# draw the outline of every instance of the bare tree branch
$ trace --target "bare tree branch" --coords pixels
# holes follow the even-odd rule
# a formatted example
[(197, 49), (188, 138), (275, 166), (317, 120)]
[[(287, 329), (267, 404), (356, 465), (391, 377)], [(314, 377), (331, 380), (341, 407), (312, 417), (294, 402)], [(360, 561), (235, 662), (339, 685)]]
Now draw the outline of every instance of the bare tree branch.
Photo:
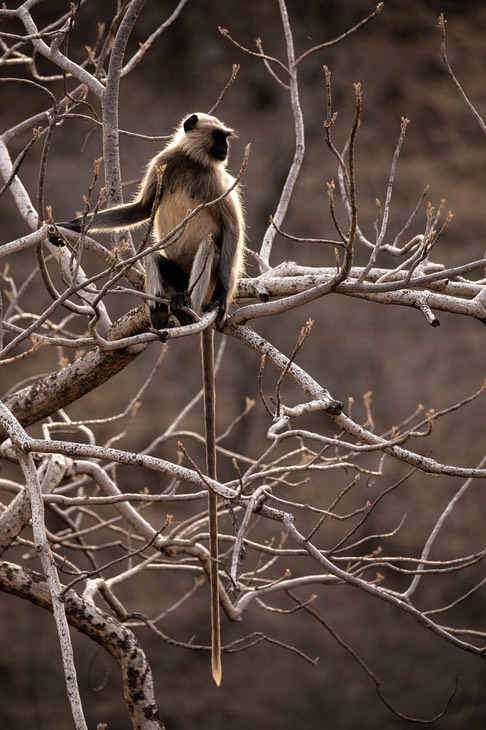
[[(122, 672), (124, 695), (134, 730), (163, 730), (164, 726), (161, 720), (155, 703), (152, 673), (146, 657), (133, 633), (107, 614), (82, 599), (75, 592), (71, 591), (64, 597), (64, 605), (69, 624), (102, 646), (118, 663)], [(6, 562), (0, 562), (0, 589), (29, 601), (52, 612), (52, 602), (47, 586), (41, 575), (25, 568)]]
[[(119, 663), (131, 726), (140, 730), (163, 729), (153, 689), (168, 665), (153, 650), (151, 666), (143, 650), (147, 639), (181, 650), (208, 652), (209, 615), (201, 621), (196, 601), (214, 571), (221, 610), (234, 625), (229, 641), (222, 621), (222, 651), (235, 656), (260, 644), (314, 667), (317, 651), (304, 649), (308, 622), (344, 650), (374, 684), (384, 712), (421, 724), (437, 711), (403, 713), (362, 649), (355, 650), (344, 613), (339, 632), (334, 629), (340, 590), (353, 591), (357, 605), (384, 606), (397, 626), (404, 619), (451, 650), (485, 660), (486, 632), (480, 602), (486, 551), (471, 495), (486, 477), (486, 461), (473, 454), (484, 435), (480, 419), (467, 421), (485, 393), (484, 383), (473, 383), (465, 366), (452, 374), (461, 384), (438, 403), (407, 402), (421, 376), (433, 379), (442, 351), (402, 363), (378, 351), (375, 320), (357, 317), (364, 332), (346, 350), (347, 324), (336, 306), (320, 328), (318, 307), (345, 296), (361, 315), (362, 302), (413, 308), (425, 339), (446, 313), (486, 322), (486, 258), (460, 227), (453, 253), (446, 247), (453, 218), (440, 191), (434, 203), (422, 179), (406, 210), (397, 193), (404, 170), (408, 109), (389, 162), (376, 154), (374, 165), (385, 181), (383, 199), (366, 199), (375, 182), (362, 185), (360, 140), (369, 123), (367, 88), (347, 73), (350, 59), (331, 74), (334, 48), (380, 14), (382, 3), (348, 30), (301, 52), (285, 0), (277, 0), (283, 40), (257, 37), (252, 51), (222, 28), (214, 41), (240, 57), (225, 85), (205, 73), (202, 93), (219, 105), (240, 102), (250, 66), (254, 88), (270, 84), (285, 95), (295, 146), (286, 166), (271, 170), (271, 154), (281, 154), (275, 129), (261, 125), (255, 147), (264, 156), (272, 134), (269, 159), (257, 160), (266, 180), (256, 182), (247, 144), (234, 184), (227, 190), (213, 189), (210, 202), (189, 204), (183, 219), (161, 240), (153, 239), (154, 204), (147, 228), (109, 244), (88, 230), (76, 233), (57, 225), (58, 171), (79, 192), (85, 223), (105, 205), (122, 202), (123, 178), (119, 139), (127, 139), (128, 151), (167, 137), (144, 134), (137, 87), (146, 75), (166, 84), (165, 68), (148, 68), (164, 32), (170, 49), (177, 47), (192, 4), (180, 0), (161, 18), (142, 0), (123, 1), (95, 28), (92, 5), (81, 1), (43, 23), (43, 0), (28, 0), (15, 9), (0, 8), (0, 68), (19, 105), (2, 116), (6, 129), (0, 130), (0, 205), (6, 205), (5, 230), (15, 231), (0, 247), (0, 362), (8, 388), (0, 403), (0, 551), (0, 589), (50, 611), (54, 618), (74, 726), (85, 729), (88, 698), (82, 703), (68, 627), (75, 627), (103, 647)], [(144, 305), (154, 298), (144, 292), (144, 257), (167, 249), (239, 185), (249, 217), (247, 248), (257, 266), (238, 282), (236, 306), (217, 327), (220, 346), (216, 359), (218, 480), (204, 476), (204, 436), (198, 338), (178, 342), (215, 326), (216, 311), (205, 312), (188, 326), (152, 330)], [(385, 374), (378, 408), (368, 385), (360, 397), (354, 377), (366, 357), (368, 346)], [(460, 100), (485, 132), (484, 122), (454, 74), (446, 52), (445, 19), (440, 16), (438, 51)], [(93, 148), (91, 178), (61, 167), (67, 139), (80, 158)], [(218, 561), (211, 561), (207, 495), (218, 496)], [(328, 362), (338, 371), (344, 351), (353, 353), (334, 394), (330, 392)], [(323, 155), (307, 184), (306, 150), (317, 138)], [(413, 641), (394, 670), (401, 682), (412, 672)], [(467, 424), (470, 448), (457, 454), (455, 437)], [(326, 67), (313, 66), (302, 88), (303, 62), (313, 64), (325, 48)], [(458, 338), (458, 356), (467, 361), (468, 325)], [(106, 398), (81, 400), (104, 382)], [(347, 608), (359, 632), (363, 616), (350, 604)], [(272, 635), (259, 629), (262, 613), (271, 619)], [(112, 698), (108, 726), (121, 724)], [(454, 689), (439, 716), (454, 712)], [(235, 631), (250, 620), (257, 627), (245, 636)], [(106, 188), (99, 191), (102, 147)], [(406, 380), (407, 401), (393, 402)], [(123, 105), (136, 97), (138, 117)], [(39, 558), (44, 577), (29, 568)], [(201, 57), (214, 59), (213, 49), (201, 48)], [(254, 219), (263, 214), (260, 241)], [(291, 247), (297, 261), (282, 259)], [(267, 200), (278, 201), (270, 217)], [(313, 302), (312, 314), (299, 309)], [(170, 679), (175, 684), (185, 665)], [(143, 354), (135, 368), (125, 368)]]

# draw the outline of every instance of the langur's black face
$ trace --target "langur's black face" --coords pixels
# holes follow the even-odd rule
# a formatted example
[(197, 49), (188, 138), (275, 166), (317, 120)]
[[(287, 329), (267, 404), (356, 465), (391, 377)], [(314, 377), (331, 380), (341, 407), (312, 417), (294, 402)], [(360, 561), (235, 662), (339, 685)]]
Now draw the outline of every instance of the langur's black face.
[(221, 130), (214, 130), (212, 133), (212, 142), (210, 150), (211, 155), (216, 159), (221, 161), (225, 160), (228, 154), (228, 133)]

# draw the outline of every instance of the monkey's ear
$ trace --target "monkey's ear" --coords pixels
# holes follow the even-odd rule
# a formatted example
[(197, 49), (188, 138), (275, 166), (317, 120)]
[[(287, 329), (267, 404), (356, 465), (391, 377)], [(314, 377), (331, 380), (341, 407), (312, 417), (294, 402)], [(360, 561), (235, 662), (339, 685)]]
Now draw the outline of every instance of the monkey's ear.
[(184, 129), (186, 133), (194, 129), (196, 126), (198, 122), (198, 118), (196, 114), (194, 114), (184, 121), (183, 126)]

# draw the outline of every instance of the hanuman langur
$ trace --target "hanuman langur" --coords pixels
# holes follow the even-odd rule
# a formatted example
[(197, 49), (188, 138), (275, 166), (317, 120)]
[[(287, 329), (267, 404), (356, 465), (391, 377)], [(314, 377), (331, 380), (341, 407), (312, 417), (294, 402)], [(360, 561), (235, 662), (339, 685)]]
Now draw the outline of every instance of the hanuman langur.
[[(243, 270), (244, 236), (244, 218), (238, 190), (234, 188), (215, 204), (202, 209), (168, 240), (161, 251), (147, 256), (145, 290), (149, 295), (169, 300), (169, 305), (154, 301), (149, 302), (151, 320), (154, 327), (160, 329), (174, 323), (170, 313), (175, 314), (180, 324), (188, 324), (192, 319), (179, 308), (187, 304), (198, 313), (218, 307), (217, 321), (221, 321), (234, 295), (237, 281)], [(137, 227), (150, 218), (155, 204), (154, 237), (159, 241), (167, 237), (194, 208), (220, 198), (236, 181), (226, 170), (229, 147), (228, 140), (235, 132), (220, 122), (216, 117), (201, 113), (194, 113), (181, 123), (164, 149), (149, 162), (142, 182), (133, 202), (74, 219), (60, 225), (71, 230), (80, 231), (83, 223), (91, 230), (116, 230)]]
[[(91, 230), (114, 230), (135, 227), (150, 219), (155, 209), (154, 234), (156, 240), (168, 239), (161, 250), (146, 257), (146, 293), (166, 302), (153, 300), (148, 303), (153, 327), (160, 329), (173, 325), (173, 314), (182, 326), (193, 320), (181, 307), (188, 305), (196, 312), (217, 308), (217, 321), (221, 321), (234, 295), (237, 281), (243, 270), (244, 234), (244, 215), (235, 180), (226, 170), (228, 151), (228, 139), (234, 132), (213, 116), (195, 112), (181, 123), (164, 149), (150, 161), (138, 192), (133, 202), (75, 219), (60, 225), (79, 232), (84, 224)], [(220, 637), (217, 502), (216, 494), (209, 492), (208, 498), (212, 644), (211, 658), (213, 677), (219, 686), (221, 679), (221, 642)], [(215, 405), (213, 338), (212, 330), (207, 329), (202, 332), (202, 348), (207, 469), (208, 477), (216, 478)], [(219, 201), (200, 210), (175, 231), (191, 210), (215, 200)]]

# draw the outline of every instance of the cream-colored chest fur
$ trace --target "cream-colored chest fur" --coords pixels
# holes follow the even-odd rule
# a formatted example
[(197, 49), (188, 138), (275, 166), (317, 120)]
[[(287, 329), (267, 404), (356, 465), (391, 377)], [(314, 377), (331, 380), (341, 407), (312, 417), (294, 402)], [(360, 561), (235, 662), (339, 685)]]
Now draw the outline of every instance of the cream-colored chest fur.
[[(201, 242), (209, 235), (216, 241), (219, 234), (219, 226), (212, 213), (211, 209), (203, 209), (187, 222), (181, 230), (174, 234), (173, 238), (161, 252), (167, 258), (177, 260), (177, 264), (189, 275), (195, 253)], [(157, 240), (161, 240), (167, 235), (195, 208), (202, 202), (190, 197), (187, 193), (178, 190), (174, 192), (168, 191), (163, 195), (155, 220), (155, 233)]]

